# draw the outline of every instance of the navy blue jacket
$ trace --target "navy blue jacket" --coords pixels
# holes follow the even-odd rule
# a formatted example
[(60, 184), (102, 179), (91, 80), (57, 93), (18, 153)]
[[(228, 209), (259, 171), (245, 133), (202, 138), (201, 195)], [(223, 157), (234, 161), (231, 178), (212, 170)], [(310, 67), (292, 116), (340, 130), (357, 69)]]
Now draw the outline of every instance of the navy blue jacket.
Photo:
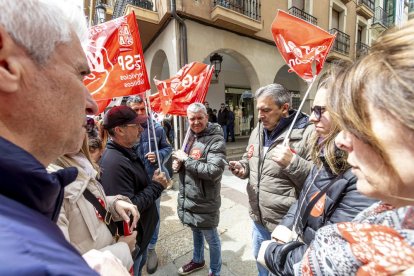
[(48, 174), (44, 166), (25, 150), (0, 137), (0, 275), (99, 275), (89, 267), (80, 254), (65, 238), (59, 227), (56, 225), (63, 199), (64, 187), (74, 181), (77, 176), (77, 168), (71, 168), (65, 169), (53, 174)]
[[(141, 124), (144, 129), (141, 133), (141, 137), (139, 143), (135, 144), (133, 148), (136, 152), (139, 157), (144, 164), (147, 174), (151, 180), (156, 169), (158, 169), (158, 161), (151, 163), (148, 159), (144, 157), (149, 151), (148, 127), (146, 123)], [(154, 122), (156, 138), (157, 143), (159, 152), (160, 161), (161, 165), (165, 164), (168, 160), (172, 152), (172, 148), (167, 139), (166, 133), (160, 124)], [(150, 132), (151, 148), (152, 152), (156, 153), (155, 144), (155, 138), (154, 140), (152, 125), (150, 125)]]

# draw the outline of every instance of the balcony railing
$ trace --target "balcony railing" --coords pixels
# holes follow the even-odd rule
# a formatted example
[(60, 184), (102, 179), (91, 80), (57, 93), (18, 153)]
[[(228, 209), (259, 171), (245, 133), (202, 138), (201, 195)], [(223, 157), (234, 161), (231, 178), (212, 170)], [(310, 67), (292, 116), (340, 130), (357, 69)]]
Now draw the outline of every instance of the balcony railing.
[(113, 18), (117, 18), (123, 16), (127, 5), (128, 4), (143, 8), (149, 10), (153, 11), (154, 7), (154, 5), (153, 1), (149, 0), (116, 0), (114, 8)]
[(357, 42), (355, 46), (356, 58), (357, 59), (359, 59), (368, 54), (369, 54), (370, 50), (370, 46), (367, 45), (361, 42)]
[(294, 6), (292, 6), (289, 10), (289, 14), (290, 14), (306, 21), (311, 23), (315, 25), (317, 25), (317, 18), (309, 14), (298, 8)]
[(337, 33), (337, 35), (332, 47), (332, 50), (336, 51), (345, 55), (349, 55), (350, 41), (350, 36), (345, 33), (342, 32), (337, 29), (333, 28), (334, 29), (330, 29), (329, 32), (331, 34), (335, 34), (336, 31)]
[(261, 0), (213, 0), (213, 8), (217, 5), (224, 7), (244, 15), (256, 20), (260, 21), (261, 19)]
[(373, 11), (374, 11), (375, 5), (375, 1), (373, 0), (358, 0), (358, 6), (363, 5), (367, 6), (369, 8)]
[(372, 25), (376, 24), (380, 24), (384, 27), (387, 28), (389, 28), (390, 24), (389, 23), (389, 17), (388, 13), (381, 8), (382, 7), (377, 7), (375, 11), (375, 15), (374, 16)]

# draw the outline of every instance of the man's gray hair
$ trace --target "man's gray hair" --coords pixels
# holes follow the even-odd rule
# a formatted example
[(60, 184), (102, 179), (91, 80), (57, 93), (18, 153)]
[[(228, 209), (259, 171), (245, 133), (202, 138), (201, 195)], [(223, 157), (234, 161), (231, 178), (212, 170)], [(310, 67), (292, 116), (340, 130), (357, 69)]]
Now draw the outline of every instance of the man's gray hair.
[(200, 103), (193, 103), (189, 105), (187, 109), (187, 116), (189, 111), (193, 112), (197, 112), (201, 110), (203, 110), (203, 112), (206, 116), (207, 115), (207, 111), (204, 105)]
[(288, 103), (290, 108), (292, 106), (292, 102), (291, 93), (287, 88), (280, 84), (269, 84), (269, 85), (259, 88), (256, 92), (255, 96), (256, 100), (259, 98), (272, 96), (274, 100), (274, 103), (280, 108), (286, 103)]
[(0, 23), (12, 38), (14, 42), (24, 48), (27, 52), (38, 65), (45, 64), (50, 56), (54, 53), (55, 49), (58, 44), (70, 42), (72, 31), (76, 34), (81, 42), (87, 38), (88, 34), (86, 18), (81, 8), (72, 2), (67, 0), (0, 0)]
[(129, 106), (130, 108), (131, 103), (142, 103), (144, 102), (142, 98), (143, 97), (141, 97), (138, 95), (133, 95), (135, 96), (130, 96), (127, 101), (126, 103), (128, 107)]

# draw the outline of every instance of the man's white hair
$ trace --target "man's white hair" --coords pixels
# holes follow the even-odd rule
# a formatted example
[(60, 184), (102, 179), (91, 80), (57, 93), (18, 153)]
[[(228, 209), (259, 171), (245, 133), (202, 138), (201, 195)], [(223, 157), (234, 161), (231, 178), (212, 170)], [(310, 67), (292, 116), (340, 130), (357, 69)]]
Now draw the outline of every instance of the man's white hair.
[(70, 42), (72, 30), (78, 36), (81, 42), (87, 38), (88, 34), (86, 18), (81, 8), (71, 1), (65, 0), (0, 0), (0, 23), (10, 35), (15, 42), (24, 48), (37, 64), (44, 64), (53, 53), (57, 44)]
[(187, 109), (187, 116), (189, 111), (194, 112), (194, 113), (199, 111), (202, 110), (203, 110), (204, 114), (207, 115), (207, 111), (204, 105), (200, 103), (193, 103), (189, 105)]

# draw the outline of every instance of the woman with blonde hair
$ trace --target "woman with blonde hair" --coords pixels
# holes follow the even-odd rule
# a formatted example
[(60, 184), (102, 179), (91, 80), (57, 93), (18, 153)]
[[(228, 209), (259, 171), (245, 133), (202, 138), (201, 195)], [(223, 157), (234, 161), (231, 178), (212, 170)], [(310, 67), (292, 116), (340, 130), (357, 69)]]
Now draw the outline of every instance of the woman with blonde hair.
[[(102, 251), (109, 250), (122, 262), (123, 266), (129, 270), (132, 266), (133, 262), (131, 253), (135, 248), (136, 231), (133, 231), (132, 235), (127, 237), (123, 236), (119, 237), (116, 233), (117, 229), (112, 222), (125, 220), (129, 222), (130, 219), (127, 213), (131, 213), (134, 218), (132, 222), (131, 230), (136, 227), (139, 216), (136, 206), (133, 205), (127, 197), (121, 196), (106, 196), (100, 184), (96, 179), (99, 172), (99, 168), (89, 155), (88, 144), (88, 138), (86, 134), (81, 150), (77, 153), (64, 155), (56, 160), (47, 167), (49, 173), (57, 171), (63, 168), (74, 167), (78, 168), (78, 176), (74, 182), (65, 187), (64, 199), (58, 222), (58, 224), (66, 238), (82, 255), (94, 249)], [(96, 201), (95, 203), (101, 204), (106, 213), (101, 215), (100, 208), (95, 207), (90, 199)], [(114, 227), (111, 231), (108, 227), (107, 223)]]
[(317, 231), (316, 236), (301, 262), (295, 265), (295, 275), (414, 275), (414, 147), (413, 143), (414, 127), (414, 21), (409, 21), (401, 30), (394, 29), (380, 37), (372, 47), (369, 55), (342, 71), (333, 81), (327, 96), (327, 109), (333, 118), (344, 130), (337, 136), (336, 143), (339, 148), (348, 152), (348, 161), (354, 174), (358, 177), (357, 188), (364, 195), (381, 200), (360, 213), (352, 222), (340, 223), (324, 227)]
[[(350, 221), (360, 212), (374, 203), (375, 201), (360, 194), (356, 188), (356, 177), (351, 171), (350, 166), (346, 164), (347, 153), (335, 147), (335, 139), (340, 131), (339, 125), (332, 121), (330, 114), (326, 109), (326, 98), (327, 88), (332, 80), (332, 74), (329, 70), (320, 79), (311, 114), (310, 119), (315, 125), (315, 131), (310, 139), (310, 155), (315, 166), (307, 178), (298, 199), (272, 233), (272, 240), (263, 242), (259, 254), (258, 261), (273, 273), (279, 275), (294, 275), (293, 265), (301, 260), (305, 252), (314, 238), (317, 230), (323, 226), (346, 221)], [(337, 68), (339, 64), (332, 68)]]

